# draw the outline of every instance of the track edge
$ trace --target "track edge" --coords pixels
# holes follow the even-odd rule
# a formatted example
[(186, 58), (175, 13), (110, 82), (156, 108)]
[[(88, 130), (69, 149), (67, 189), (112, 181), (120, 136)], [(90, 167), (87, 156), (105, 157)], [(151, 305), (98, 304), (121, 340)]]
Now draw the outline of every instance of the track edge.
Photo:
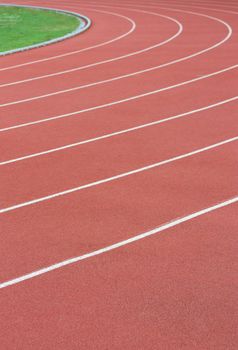
[(42, 47), (63, 41), (64, 40), (71, 38), (84, 32), (91, 27), (92, 23), (91, 19), (84, 15), (75, 12), (64, 10), (45, 7), (38, 6), (9, 4), (0, 4), (0, 6), (10, 7), (18, 7), (29, 8), (45, 10), (50, 11), (54, 11), (58, 13), (62, 13), (67, 15), (71, 15), (76, 17), (80, 19), (81, 21), (80, 25), (72, 32), (58, 38), (53, 39), (42, 42), (36, 44), (15, 49), (2, 52), (0, 52), (0, 57), (8, 55), (26, 51), (29, 50)]

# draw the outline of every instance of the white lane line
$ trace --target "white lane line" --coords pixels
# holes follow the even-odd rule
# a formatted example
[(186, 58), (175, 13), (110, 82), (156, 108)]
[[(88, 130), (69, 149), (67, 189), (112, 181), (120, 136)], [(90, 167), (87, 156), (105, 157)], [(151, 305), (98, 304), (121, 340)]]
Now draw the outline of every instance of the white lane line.
[[(186, 13), (204, 17), (216, 20), (226, 26), (230, 25), (226, 22), (216, 17), (210, 16), (209, 15), (198, 12), (194, 12), (183, 9), (180, 9), (168, 7), (164, 7), (164, 5), (168, 5), (167, 3), (163, 4), (164, 3), (149, 4), (147, 3), (146, 5), (140, 4), (136, 4), (136, 6), (144, 8), (144, 7), (159, 10), (159, 9), (172, 11)], [(131, 9), (127, 7), (129, 7), (133, 6), (133, 4), (129, 4), (123, 3), (123, 9)], [(109, 5), (107, 3), (106, 5), (101, 4), (96, 6), (106, 8), (112, 8), (113, 7)], [(231, 11), (220, 10), (214, 9), (214, 8), (210, 10), (213, 10), (221, 12), (227, 12), (229, 13)], [(95, 5), (91, 2), (86, 5), (88, 6), (95, 6)], [(114, 7), (113, 8), (122, 9), (122, 7), (120, 6), (113, 6)], [(197, 6), (188, 5), (196, 8), (201, 9), (201, 7), (195, 7)], [(232, 12), (230, 13), (237, 14), (237, 12), (236, 12)], [(202, 8), (206, 9), (205, 7)]]
[[(196, 6), (192, 4), (178, 3), (171, 3), (170, 1), (169, 5), (172, 6), (186, 7), (193, 8), (210, 10), (219, 12), (235, 14), (238, 14), (238, 12), (233, 11), (232, 12), (230, 8), (229, 9), (227, 8), (223, 9), (223, 8), (218, 9), (218, 8), (205, 7), (202, 5), (207, 5), (207, 3), (199, 4), (197, 3), (195, 4), (200, 6)], [(140, 6), (144, 6), (144, 7), (149, 5), (150, 7), (154, 6), (153, 7), (160, 5), (168, 5), (168, 3), (159, 2), (157, 3), (151, 3), (147, 5), (137, 5)], [(217, 7), (223, 7), (224, 5), (220, 6), (222, 5), (216, 3), (211, 6), (215, 5)], [(232, 6), (231, 7), (237, 9), (236, 7)], [(123, 5), (125, 5), (124, 3)], [(131, 6), (130, 4), (129, 6)], [(226, 4), (225, 6), (227, 6)]]
[[(173, 3), (169, 2), (170, 3), (166, 3), (159, 1), (161, 2), (156, 3), (136, 4), (136, 6), (150, 8), (161, 8), (161, 6), (168, 6), (166, 5), (173, 6), (185, 7), (210, 10), (219, 12), (235, 14), (238, 14), (238, 12), (233, 11), (226, 9), (220, 9), (207, 7), (201, 6), (197, 6), (190, 4)], [(123, 3), (123, 6), (133, 6), (133, 4), (129, 3)], [(104, 5), (101, 4), (97, 6), (104, 7), (106, 7), (108, 8), (112, 6), (107, 5)], [(91, 3), (87, 3), (87, 6), (95, 6), (93, 2), (89, 2)], [(216, 6), (221, 6), (216, 3), (217, 4), (212, 4)], [(236, 9), (238, 8), (233, 7)], [(175, 10), (177, 9), (172, 8)], [(207, 5), (207, 3), (204, 4)], [(117, 8), (119, 8), (118, 5)]]
[(220, 147), (226, 144), (238, 141), (238, 136), (232, 138), (224, 140), (214, 144), (198, 149), (185, 154), (179, 155), (172, 158), (168, 159), (152, 164), (123, 173), (107, 178), (102, 179), (91, 183), (86, 184), (66, 190), (35, 199), (25, 202), (20, 203), (12, 206), (0, 209), (1, 214), (8, 212), (28, 206), (33, 205), (59, 197), (67, 195), (78, 191), (96, 186), (120, 179), (128, 176), (133, 175), (159, 167), (179, 160), (190, 157), (203, 152), (209, 151), (216, 148)]
[[(96, 63), (72, 69), (59, 72), (28, 79), (22, 80), (0, 85), (0, 88), (13, 85), (24, 83), (31, 81), (50, 77), (54, 76), (68, 73), (89, 68), (90, 67), (112, 62), (119, 59), (123, 59), (131, 56), (139, 54), (157, 47), (156, 45), (145, 49), (145, 50), (140, 51), (130, 54), (118, 57), (113, 59), (97, 62)], [(202, 17), (208, 18), (220, 23), (224, 25), (228, 29), (228, 33), (226, 37), (221, 41), (214, 45), (206, 49), (194, 54), (182, 58), (178, 60), (173, 61), (168, 64), (163, 65), (160, 67), (164, 67), (168, 65), (177, 63), (197, 56), (211, 50), (216, 48), (221, 45), (225, 42), (231, 37), (232, 33), (232, 29), (229, 24), (224, 21), (215, 17), (202, 14), (194, 12), (167, 8), (168, 9), (174, 11), (187, 13)], [(161, 15), (157, 13), (140, 10), (130, 9), (127, 8), (127, 10), (130, 10), (154, 15), (167, 18), (173, 21), (176, 21), (178, 25), (180, 25), (178, 21), (170, 17)], [(102, 5), (97, 5), (101, 7), (107, 7)], [(122, 6), (118, 8), (123, 9)]]
[(112, 12), (98, 10), (90, 9), (90, 11), (92, 11), (100, 13), (111, 14), (117, 17), (120, 17), (125, 19), (131, 23), (132, 25), (129, 30), (125, 33), (121, 35), (107, 41), (82, 49), (73, 51), (63, 54), (37, 60), (28, 62), (3, 68), (0, 69), (0, 71), (4, 71), (17, 68), (34, 64), (48, 61), (53, 60), (64, 57), (80, 53), (110, 44), (122, 39), (127, 36), (131, 34), (136, 28), (136, 24), (131, 18)]
[[(162, 64), (158, 66), (151, 67), (146, 69), (123, 75), (112, 78), (91, 83), (84, 85), (82, 85), (71, 88), (50, 93), (24, 99), (6, 103), (0, 105), (1, 108), (4, 107), (28, 102), (36, 100), (54, 96), (57, 95), (75, 91), (103, 84), (119, 80), (130, 77), (156, 70), (160, 68), (168, 66), (172, 64), (177, 63), (190, 58), (192, 56), (191, 55), (180, 59)], [(180, 23), (175, 20), (175, 21), (178, 25), (178, 31), (171, 37), (163, 41), (158, 44), (156, 44), (156, 47), (158, 47), (166, 44), (170, 42), (180, 35), (183, 31), (183, 27)], [(5, 86), (14, 85), (17, 83), (9, 83), (4, 85), (0, 85), (0, 88)], [(198, 55), (204, 52), (200, 52), (195, 55)], [(87, 66), (85, 66), (81, 68), (85, 68)]]
[(48, 149), (48, 150), (35, 153), (8, 160), (0, 162), (0, 166), (9, 164), (41, 156), (60, 151), (75, 147), (77, 147), (81, 145), (98, 141), (116, 136), (127, 133), (139, 130), (145, 128), (153, 126), (181, 118), (201, 112), (229, 103), (238, 99), (238, 95), (234, 97), (220, 101), (216, 103), (205, 106), (198, 109), (193, 110), (173, 116), (158, 120), (126, 129), (120, 130), (112, 133), (106, 134), (100, 136), (69, 144), (55, 148)]
[[(161, 46), (173, 40), (178, 36), (180, 35), (183, 29), (182, 24), (175, 19), (174, 18), (158, 14), (158, 13), (151, 12), (139, 10), (132, 10), (137, 12), (149, 14), (167, 19), (175, 23), (176, 23), (179, 28), (177, 32), (172, 36), (161, 43), (158, 43), (150, 46), (143, 49), (132, 52), (131, 53), (120, 56), (114, 58), (96, 62), (91, 64), (70, 69), (54, 73), (38, 76), (31, 78), (25, 79), (3, 84), (0, 85), (0, 88), (16, 85), (33, 81), (61, 75), (71, 73), (77, 71), (82, 70), (100, 65), (113, 62), (124, 59), (130, 57), (135, 56)], [(220, 45), (225, 41), (229, 39), (232, 34), (232, 29), (228, 27), (228, 33), (226, 38), (217, 44), (213, 47), (208, 49), (210, 50)]]
[(81, 261), (90, 258), (100, 255), (119, 248), (135, 242), (164, 231), (171, 228), (204, 215), (233, 204), (238, 202), (238, 196), (217, 204), (192, 213), (186, 216), (178, 218), (157, 227), (152, 230), (137, 235), (130, 238), (88, 253), (62, 261), (46, 267), (36, 270), (32, 272), (10, 280), (0, 283), (0, 289), (2, 289), (25, 281), (36, 277), (50, 272)]
[[(225, 5), (221, 3), (217, 3), (216, 1), (216, 5), (218, 6), (222, 6), (220, 7), (228, 6), (228, 5), (232, 7), (233, 7), (234, 4), (237, 5), (237, 3), (235, 0), (233, 4), (233, 2), (229, 0), (230, 1), (224, 1), (228, 4)], [(212, 5), (212, 3), (211, 3), (206, 0), (207, 1), (195, 1), (194, 3), (198, 5), (209, 5), (207, 4), (211, 5), (210, 4)]]
[[(24, 103), (53, 96), (66, 93), (71, 92), (90, 87), (126, 78), (141, 74), (155, 70), (187, 60), (202, 54), (211, 50), (217, 47), (226, 41), (231, 37), (232, 33), (232, 29), (228, 26), (228, 34), (223, 40), (216, 44), (208, 48), (191, 55), (175, 60), (156, 66), (143, 70), (120, 76), (113, 78), (92, 83), (84, 85), (78, 86), (68, 89), (58, 91), (29, 98), (6, 103), (0, 105), (1, 108), (8, 106)], [(172, 18), (167, 17), (176, 23), (179, 27), (178, 31), (175, 35), (161, 43), (155, 46), (157, 47), (163, 45), (173, 40), (182, 33), (183, 29), (182, 25), (177, 21)], [(15, 85), (24, 82), (29, 81), (29, 79), (22, 81), (18, 81), (1, 85), (0, 84), (0, 88), (5, 86)], [(80, 67), (75, 69), (83, 69), (93, 66), (91, 65), (90, 65)], [(140, 12), (144, 12), (146, 11), (141, 11), (137, 10)], [(53, 74), (58, 74), (57, 72)], [(47, 77), (43, 76), (41, 77)], [(145, 12), (148, 13), (150, 12)], [(154, 14), (156, 13), (151, 13)]]
[(92, 111), (105, 108), (135, 100), (148, 96), (149, 96), (165, 91), (190, 84), (201, 80), (215, 76), (237, 68), (238, 64), (221, 70), (196, 78), (186, 81), (173, 85), (163, 88), (151, 91), (146, 93), (133, 96), (123, 99), (101, 105), (96, 106), (85, 109), (72, 112), (52, 117), (49, 117), (35, 121), (31, 122), (24, 123), (11, 126), (0, 129), (0, 132), (8, 131), (19, 128), (27, 127), (33, 125), (44, 123), (55, 120), (73, 116)]

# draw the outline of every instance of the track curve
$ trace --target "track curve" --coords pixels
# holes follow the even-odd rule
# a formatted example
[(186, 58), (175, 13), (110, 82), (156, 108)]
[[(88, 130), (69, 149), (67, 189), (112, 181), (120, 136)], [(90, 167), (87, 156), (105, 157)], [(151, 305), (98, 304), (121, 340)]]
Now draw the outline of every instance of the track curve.
[[(105, 349), (159, 349), (203, 349), (235, 350), (237, 345), (237, 302), (235, 286), (238, 282), (235, 271), (237, 265), (237, 211), (238, 199), (237, 164), (238, 126), (237, 121), (238, 91), (237, 26), (238, 6), (232, 1), (157, 1), (59, 1), (42, 1), (41, 5), (77, 11), (93, 19), (93, 27), (85, 34), (51, 46), (0, 58), (0, 140), (1, 144), (0, 165), (1, 203), (0, 291), (1, 325), (4, 335), (0, 340), (4, 349)], [(22, 4), (33, 4), (32, 0), (18, 2)]]

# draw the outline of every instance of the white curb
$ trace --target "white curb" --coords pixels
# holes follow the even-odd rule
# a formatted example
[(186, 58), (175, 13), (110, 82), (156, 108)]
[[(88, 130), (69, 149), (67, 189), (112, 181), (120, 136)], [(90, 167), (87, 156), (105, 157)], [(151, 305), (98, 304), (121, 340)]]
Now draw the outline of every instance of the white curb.
[(36, 6), (21, 5), (5, 4), (0, 4), (0, 6), (11, 7), (21, 7), (28, 8), (45, 10), (49, 11), (53, 11), (59, 13), (63, 13), (69, 15), (78, 17), (81, 21), (80, 25), (72, 32), (61, 37), (49, 40), (36, 44), (24, 47), (6, 51), (0, 53), (0, 56), (3, 56), (19, 52), (21, 52), (32, 49), (41, 47), (55, 43), (59, 42), (77, 35), (85, 31), (90, 27), (92, 23), (90, 19), (87, 17), (78, 13), (74, 12), (56, 9), (44, 7)]

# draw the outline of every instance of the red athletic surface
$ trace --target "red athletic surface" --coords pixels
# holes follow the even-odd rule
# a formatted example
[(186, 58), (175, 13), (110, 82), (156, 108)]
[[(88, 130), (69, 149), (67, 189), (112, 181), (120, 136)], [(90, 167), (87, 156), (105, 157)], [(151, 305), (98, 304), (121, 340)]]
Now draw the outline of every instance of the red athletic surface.
[[(57, 44), (0, 58), (0, 136), (1, 142), (0, 163), (157, 121), (208, 106), (207, 109), (176, 119), (74, 147), (6, 164), (0, 164), (1, 209), (27, 202), (144, 167), (236, 137), (238, 129), (237, 116), (238, 100), (211, 107), (238, 95), (237, 59), (238, 55), (238, 3), (232, 0), (160, 1), (130, 0), (60, 1), (16, 1), (19, 3), (53, 7), (75, 11), (86, 15), (92, 19), (92, 27), (83, 34)], [(117, 249), (4, 288), (0, 289), (0, 349), (7, 350), (77, 350), (115, 350), (234, 350), (238, 348), (238, 239), (237, 204), (232, 204), (136, 242)], [(204, 152), (129, 176), (24, 207), (1, 213), (0, 284), (70, 258), (92, 252), (151, 230), (166, 223), (226, 201), (237, 196), (238, 180), (238, 140)], [(151, 71), (104, 83), (100, 82), (165, 64), (203, 51), (208, 50), (196, 56)], [(167, 87), (171, 89), (119, 103), (119, 101)], [(152, 48), (175, 35), (180, 30), (174, 19), (182, 24), (183, 32), (168, 43)], [(51, 57), (83, 49), (88, 50), (52, 59)], [(52, 120), (48, 119), (76, 111), (80, 113)], [(122, 59), (115, 58), (145, 50)], [(90, 87), (78, 88), (96, 82), (100, 84)], [(32, 99), (56, 92), (61, 94)], [(87, 65), (91, 67), (66, 72)], [(114, 60), (98, 65), (97, 62)], [(78, 87), (73, 91), (61, 91)], [(233, 35), (228, 36), (230, 27)], [(93, 107), (97, 109), (82, 112)], [(113, 42), (98, 46), (107, 41)], [(133, 21), (136, 25), (132, 32)]]

